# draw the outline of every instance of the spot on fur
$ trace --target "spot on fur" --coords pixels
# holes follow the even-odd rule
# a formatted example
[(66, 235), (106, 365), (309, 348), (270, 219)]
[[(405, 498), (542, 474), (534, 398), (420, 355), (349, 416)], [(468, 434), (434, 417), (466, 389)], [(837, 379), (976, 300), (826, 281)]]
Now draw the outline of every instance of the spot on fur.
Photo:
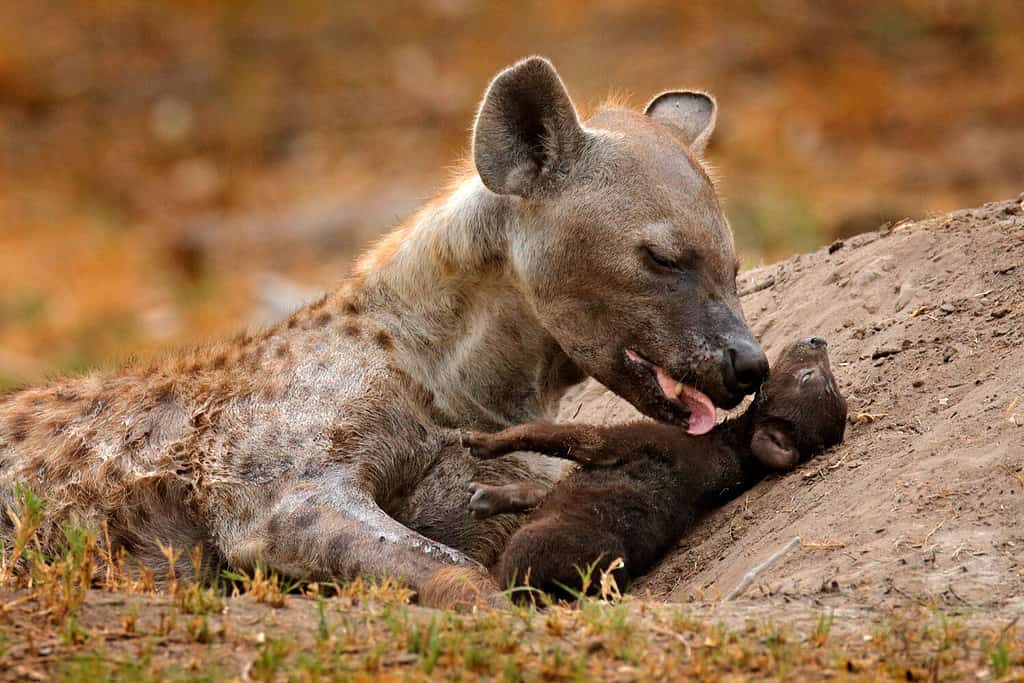
[(89, 456), (92, 451), (91, 447), (84, 441), (80, 439), (74, 439), (65, 444), (59, 454), (58, 459), (67, 462), (77, 462)]
[(20, 443), (27, 439), (31, 424), (31, 416), (27, 413), (17, 413), (11, 417), (8, 425), (8, 429), (11, 440), (15, 443)]
[(391, 335), (385, 329), (378, 329), (374, 335), (374, 341), (377, 345), (386, 350), (391, 350), (394, 345)]
[(67, 429), (69, 425), (68, 421), (56, 419), (53, 419), (48, 421), (46, 425), (48, 430), (55, 436), (58, 436), (64, 433)]
[(326, 311), (321, 313), (317, 316), (315, 320), (315, 324), (319, 327), (323, 327), (330, 323), (334, 316), (330, 311)]
[(292, 521), (293, 525), (299, 529), (307, 529), (315, 525), (318, 521), (320, 517), (320, 511), (311, 505), (308, 504), (296, 511), (294, 518)]
[(349, 299), (344, 302), (343, 309), (344, 313), (348, 315), (358, 315), (362, 313), (362, 308), (360, 304), (353, 299)]
[(359, 324), (353, 321), (347, 321), (342, 327), (342, 331), (346, 336), (353, 337), (357, 337), (360, 335), (361, 331)]

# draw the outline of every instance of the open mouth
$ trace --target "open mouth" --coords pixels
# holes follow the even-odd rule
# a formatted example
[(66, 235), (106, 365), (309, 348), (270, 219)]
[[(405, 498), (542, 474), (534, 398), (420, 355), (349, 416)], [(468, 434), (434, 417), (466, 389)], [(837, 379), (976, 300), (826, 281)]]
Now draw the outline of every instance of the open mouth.
[(702, 435), (713, 429), (716, 423), (716, 409), (709, 397), (696, 388), (681, 382), (672, 377), (662, 368), (651, 362), (633, 350), (626, 348), (625, 354), (629, 360), (642, 365), (651, 371), (666, 400), (686, 406), (689, 413), (687, 432), (693, 435)]

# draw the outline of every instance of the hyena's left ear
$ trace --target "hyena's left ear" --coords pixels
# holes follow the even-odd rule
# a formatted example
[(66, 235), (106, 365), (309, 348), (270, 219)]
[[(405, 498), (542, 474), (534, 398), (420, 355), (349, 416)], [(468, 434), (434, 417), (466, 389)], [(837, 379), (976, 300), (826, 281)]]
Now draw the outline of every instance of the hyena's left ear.
[(490, 85), (478, 112), (473, 134), (473, 157), (478, 173), (487, 188), (498, 194), (529, 196), (544, 188), (556, 188), (578, 158), (586, 137), (570, 97), (551, 63), (540, 57), (531, 57), (512, 66), (498, 74)]
[(657, 96), (646, 106), (645, 113), (653, 118), (663, 121), (678, 129), (681, 139), (690, 149), (699, 154), (703, 152), (714, 129), (717, 116), (717, 104), (713, 97), (706, 93), (694, 91), (668, 91)]

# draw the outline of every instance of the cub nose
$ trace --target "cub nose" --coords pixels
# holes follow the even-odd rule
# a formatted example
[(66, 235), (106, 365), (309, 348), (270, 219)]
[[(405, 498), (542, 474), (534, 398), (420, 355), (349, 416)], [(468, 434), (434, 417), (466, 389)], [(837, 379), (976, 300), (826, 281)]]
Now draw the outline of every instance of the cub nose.
[(744, 341), (731, 344), (727, 350), (725, 368), (725, 382), (728, 389), (737, 393), (749, 394), (756, 390), (768, 376), (769, 370), (769, 364), (767, 358), (761, 348), (753, 342)]
[(827, 347), (827, 342), (822, 337), (816, 336), (807, 337), (800, 340), (801, 344), (809, 346), (816, 349), (822, 349)]

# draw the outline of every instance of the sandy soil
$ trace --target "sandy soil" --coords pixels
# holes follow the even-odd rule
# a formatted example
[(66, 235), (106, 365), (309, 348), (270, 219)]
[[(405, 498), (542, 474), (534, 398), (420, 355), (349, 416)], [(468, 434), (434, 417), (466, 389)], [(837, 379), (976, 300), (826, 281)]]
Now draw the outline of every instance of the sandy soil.
[[(922, 221), (899, 224), (741, 275), (740, 290), (746, 316), (770, 355), (796, 337), (817, 333), (828, 340), (835, 373), (851, 407), (845, 443), (785, 476), (771, 478), (703, 521), (638, 587), (652, 597), (670, 600), (698, 600), (727, 594), (747, 572), (798, 535), (804, 542), (761, 576), (745, 598), (768, 594), (836, 606), (879, 608), (916, 599), (964, 608), (1024, 607), (1024, 532), (1019, 525), (1024, 507), (1024, 197)], [(563, 417), (586, 422), (613, 422), (635, 417), (634, 410), (593, 382), (563, 404)]]

